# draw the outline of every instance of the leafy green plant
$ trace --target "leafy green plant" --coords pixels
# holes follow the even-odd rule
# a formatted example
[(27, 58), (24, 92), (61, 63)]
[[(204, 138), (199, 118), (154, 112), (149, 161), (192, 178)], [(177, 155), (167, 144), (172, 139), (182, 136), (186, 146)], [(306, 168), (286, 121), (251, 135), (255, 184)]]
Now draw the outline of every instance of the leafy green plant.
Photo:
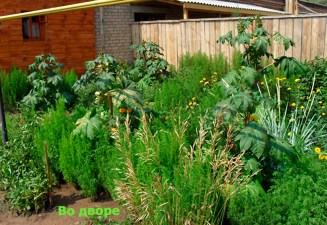
[(33, 211), (37, 212), (45, 208), (47, 200), (47, 190), (49, 186), (43, 161), (41, 159), (33, 157), (36, 148), (33, 142), (33, 133), (37, 126), (35, 115), (30, 114), (25, 117), (20, 116), (16, 118), (13, 118), (20, 122), (13, 127), (9, 126), (9, 132), (12, 137), (9, 140), (6, 147), (2, 146), (0, 148), (0, 190), (5, 191), (4, 201), (8, 204), (10, 210), (19, 213), (27, 213)]
[(139, 106), (142, 102), (140, 94), (137, 90), (134, 82), (130, 80), (123, 66), (119, 64), (117, 60), (110, 55), (106, 54), (100, 54), (96, 59), (92, 61), (88, 61), (86, 64), (86, 73), (82, 75), (81, 79), (77, 81), (74, 85), (75, 90), (78, 90), (86, 88), (89, 86), (95, 86), (95, 93), (97, 103), (103, 103), (110, 111), (112, 117), (113, 115), (113, 109), (114, 105), (118, 106), (124, 103)]
[(138, 87), (143, 90), (154, 83), (155, 81), (162, 82), (165, 78), (169, 76), (168, 68), (169, 64), (166, 60), (161, 57), (163, 57), (162, 50), (163, 50), (160, 46), (153, 42), (146, 42), (144, 41), (140, 44), (136, 44), (131, 46), (131, 50), (136, 51), (136, 59), (134, 63), (134, 68), (129, 72), (133, 75), (133, 80), (136, 81)]
[(23, 71), (19, 69), (13, 67), (8, 75), (5, 71), (0, 71), (0, 76), (2, 88), (2, 92), (4, 104), (6, 110), (14, 110), (17, 106), (17, 102), (18, 102), (28, 93), (29, 89), (29, 87), (27, 83), (27, 74)]
[(50, 54), (46, 55), (42, 55), (35, 56), (35, 62), (29, 66), (30, 73), (28, 76), (28, 80), (33, 87), (29, 94), (24, 97), (22, 101), (24, 105), (34, 108), (35, 107), (39, 107), (45, 109), (55, 104), (56, 99), (62, 96), (66, 102), (70, 102), (72, 98), (72, 94), (64, 90), (62, 90), (64, 79), (60, 73), (60, 69), (62, 69), (63, 65), (57, 62), (56, 57)]
[(326, 169), (326, 162), (311, 158), (302, 161), (304, 169), (297, 167), (291, 167), (285, 172), (275, 174), (274, 183), (268, 193), (261, 195), (247, 194), (241, 191), (233, 197), (230, 202), (228, 216), (232, 225), (241, 224), (243, 225), (252, 224), (324, 224), (327, 217), (326, 211), (327, 207), (324, 200), (327, 193), (326, 186), (327, 179), (325, 171)]

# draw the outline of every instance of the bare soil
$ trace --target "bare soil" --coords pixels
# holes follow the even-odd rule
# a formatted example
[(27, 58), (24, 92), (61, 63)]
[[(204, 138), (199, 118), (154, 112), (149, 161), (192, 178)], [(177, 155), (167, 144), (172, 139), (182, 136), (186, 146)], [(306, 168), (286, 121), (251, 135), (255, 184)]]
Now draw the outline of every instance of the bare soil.
[[(108, 197), (104, 197), (104, 198), (98, 201), (93, 202), (88, 198), (83, 197), (78, 190), (71, 186), (67, 185), (62, 185), (60, 188), (54, 189), (53, 200), (53, 208), (37, 214), (28, 215), (18, 215), (9, 211), (4, 209), (5, 208), (0, 209), (0, 225), (42, 225), (72, 225), (85, 224), (86, 219), (82, 217), (78, 217), (79, 212), (81, 208), (120, 208), (120, 216), (110, 216), (109, 218), (119, 221), (125, 221), (125, 214), (120, 207), (119, 204)], [(59, 206), (64, 206), (76, 209), (75, 210), (75, 214), (72, 216), (59, 216), (57, 210)], [(4, 193), (0, 193), (0, 201), (3, 197)]]

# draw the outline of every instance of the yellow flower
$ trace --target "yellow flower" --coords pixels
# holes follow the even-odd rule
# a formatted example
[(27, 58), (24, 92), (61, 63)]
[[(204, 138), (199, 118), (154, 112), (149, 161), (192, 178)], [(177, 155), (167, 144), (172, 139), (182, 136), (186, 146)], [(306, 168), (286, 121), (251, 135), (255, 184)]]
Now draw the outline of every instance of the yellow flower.
[(301, 86), (300, 85), (296, 87), (298, 88), (299, 90)]
[(191, 102), (190, 101), (188, 105), (191, 106), (194, 104)]
[(326, 157), (324, 155), (320, 154), (318, 156), (319, 160), (322, 160)]
[(281, 78), (277, 77), (276, 79), (277, 81), (281, 81)]
[(325, 160), (327, 160), (327, 154), (325, 157)]
[(196, 106), (198, 104), (195, 102), (193, 102), (193, 106)]
[(326, 108), (324, 107), (326, 106), (321, 106), (322, 109)]
[(217, 72), (212, 73), (215, 75), (217, 75)]
[(321, 151), (320, 147), (315, 147), (314, 151), (317, 153), (320, 153)]
[(95, 96), (99, 96), (101, 93), (98, 91), (96, 91), (95, 94)]
[(327, 114), (324, 112), (322, 112), (322, 116), (325, 116)]
[(300, 81), (299, 77), (298, 79), (295, 79), (295, 82), (299, 82)]
[(318, 93), (322, 91), (319, 89), (316, 90), (317, 94)]
[(193, 96), (192, 101), (195, 101), (197, 99), (194, 97)]
[(324, 102), (320, 101), (317, 103), (321, 104)]
[(305, 108), (302, 104), (300, 108), (303, 109)]
[(206, 81), (206, 78), (204, 76), (203, 81)]
[(288, 87), (290, 88), (287, 88), (288, 91), (292, 90), (292, 88)]
[(291, 136), (291, 132), (287, 132), (289, 133), (286, 135)]
[(250, 121), (258, 121), (258, 115), (252, 114), (254, 115), (250, 115)]
[(203, 84), (205, 85), (209, 85), (209, 82), (207, 81)]
[(296, 105), (296, 103), (294, 102), (290, 105), (293, 107), (297, 106)]
[(164, 119), (167, 120), (168, 120), (169, 117), (166, 115)]
[(262, 81), (259, 83), (262, 85), (264, 85), (264, 82)]
[(205, 80), (201, 80), (200, 83), (203, 83), (204, 81)]
[(312, 93), (314, 94), (315, 92), (313, 89)]
[(280, 79), (282, 80), (280, 81), (286, 80), (288, 78), (284, 77)]
[(111, 130), (111, 132), (115, 132), (117, 129), (114, 127), (112, 127)]

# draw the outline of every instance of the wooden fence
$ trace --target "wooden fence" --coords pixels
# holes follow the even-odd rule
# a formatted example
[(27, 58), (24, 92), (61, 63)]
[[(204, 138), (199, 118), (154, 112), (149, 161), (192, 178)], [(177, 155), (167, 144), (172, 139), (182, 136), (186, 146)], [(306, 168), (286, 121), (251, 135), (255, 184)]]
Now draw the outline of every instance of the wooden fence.
[[(177, 66), (180, 56), (188, 52), (193, 53), (200, 51), (209, 55), (213, 55), (223, 53), (226, 57), (230, 59), (233, 53), (234, 49), (227, 45), (217, 44), (216, 42), (221, 35), (227, 34), (228, 31), (232, 31), (234, 35), (237, 33), (237, 25), (239, 18), (219, 18), (215, 19), (203, 19), (181, 20), (156, 21), (152, 22), (140, 22), (132, 24), (132, 40), (133, 44), (143, 41), (152, 41), (164, 48), (164, 55), (168, 62)], [(300, 60), (313, 59), (317, 56), (327, 58), (327, 14), (321, 14), (319, 15), (301, 16), (263, 17), (263, 26), (271, 33), (278, 32), (290, 38), (295, 41), (295, 47), (289, 49), (286, 53), (275, 41), (269, 50), (276, 56), (283, 55), (292, 56)]]

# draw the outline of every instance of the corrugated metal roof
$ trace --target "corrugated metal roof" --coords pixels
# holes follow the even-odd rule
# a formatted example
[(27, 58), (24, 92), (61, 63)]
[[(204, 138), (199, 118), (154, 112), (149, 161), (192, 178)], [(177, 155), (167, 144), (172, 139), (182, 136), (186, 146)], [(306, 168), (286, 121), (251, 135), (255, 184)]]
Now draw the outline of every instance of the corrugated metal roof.
[(179, 2), (186, 3), (190, 3), (208, 5), (222, 7), (228, 8), (243, 9), (256, 11), (263, 12), (269, 12), (281, 14), (288, 14), (288, 13), (281, 11), (271, 9), (263, 7), (248, 4), (240, 3), (230, 2), (215, 0), (176, 0)]

